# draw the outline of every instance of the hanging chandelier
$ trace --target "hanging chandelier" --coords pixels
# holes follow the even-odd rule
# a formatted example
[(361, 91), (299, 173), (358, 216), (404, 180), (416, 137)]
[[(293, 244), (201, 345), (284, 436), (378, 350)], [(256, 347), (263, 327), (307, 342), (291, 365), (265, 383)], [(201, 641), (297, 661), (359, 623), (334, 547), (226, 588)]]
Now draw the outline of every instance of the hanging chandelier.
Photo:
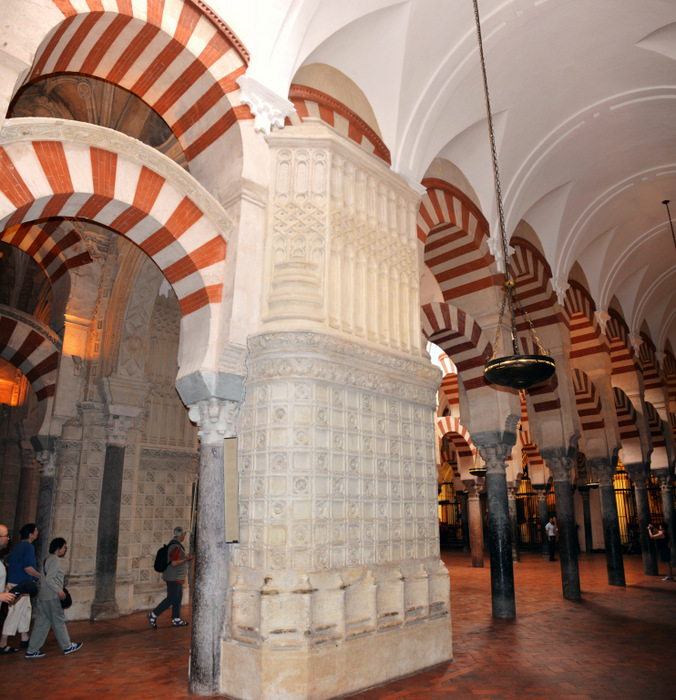
[[(547, 381), (555, 373), (555, 362), (541, 344), (529, 315), (518, 298), (515, 282), (511, 277), (507, 239), (506, 235), (496, 147), (481, 32), (478, 4), (478, 0), (473, 0), (475, 19), (481, 66), (492, 158), (496, 197), (505, 274), (503, 293), (492, 356), (486, 363), (484, 369), (484, 378), (490, 383), (519, 390), (527, 389)], [(516, 309), (528, 324), (529, 330), (539, 354), (533, 355), (521, 354), (518, 347)], [(502, 322), (506, 309), (509, 314), (513, 355), (496, 357), (501, 335)]]

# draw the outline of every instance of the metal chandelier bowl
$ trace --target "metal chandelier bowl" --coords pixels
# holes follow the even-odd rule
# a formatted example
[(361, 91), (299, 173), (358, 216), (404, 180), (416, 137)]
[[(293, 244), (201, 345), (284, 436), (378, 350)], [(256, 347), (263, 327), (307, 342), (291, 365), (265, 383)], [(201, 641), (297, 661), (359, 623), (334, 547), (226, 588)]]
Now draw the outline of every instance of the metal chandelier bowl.
[(512, 355), (489, 360), (484, 366), (484, 376), (487, 382), (494, 384), (519, 390), (524, 390), (543, 383), (549, 380), (555, 372), (555, 361), (551, 357), (544, 355)]

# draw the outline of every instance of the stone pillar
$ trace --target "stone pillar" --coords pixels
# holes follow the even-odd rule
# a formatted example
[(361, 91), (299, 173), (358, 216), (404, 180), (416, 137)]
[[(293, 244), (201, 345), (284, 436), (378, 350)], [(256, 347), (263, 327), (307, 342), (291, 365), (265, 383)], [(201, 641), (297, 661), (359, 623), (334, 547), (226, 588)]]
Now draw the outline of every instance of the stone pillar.
[(546, 487), (536, 489), (538, 500), (541, 530), (542, 554), (542, 558), (549, 558), (549, 542), (545, 528), (549, 520), (547, 501), (547, 491)]
[(518, 523), (517, 512), (516, 493), (519, 487), (508, 486), (508, 504), (511, 528), (512, 548), (512, 558), (513, 562), (520, 562), (519, 540)]
[(588, 460), (594, 472), (599, 474), (602, 517), (608, 576), (608, 585), (626, 586), (621, 541), (616, 499), (613, 480), (614, 469), (610, 464), (610, 459), (601, 457), (599, 458), (592, 458)]
[[(34, 452), (31, 447), (25, 447), (26, 443), (22, 442), (19, 450), (21, 467), (20, 472), (18, 495), (15, 517), (15, 524), (20, 527), (29, 522), (34, 522), (35, 518), (35, 514), (32, 509), (33, 505), (34, 481), (36, 474)], [(39, 534), (39, 539), (43, 536)]]
[(456, 493), (460, 505), (462, 544), (463, 552), (471, 552), (470, 539), (469, 517), (468, 506), (468, 498), (469, 492), (466, 491)]
[(644, 571), (646, 575), (658, 576), (658, 567), (656, 553), (647, 530), (650, 519), (650, 511), (647, 490), (647, 480), (649, 465), (642, 462), (635, 463), (625, 463), (624, 467), (631, 478), (635, 488), (635, 496), (637, 509), (638, 525)]
[(511, 453), (512, 444), (498, 443), (481, 445), (474, 440), (487, 467), (486, 480), (491, 576), (492, 606), (493, 617), (512, 618), (516, 616), (514, 580), (512, 556), (512, 544), (506, 476), (506, 459)]
[(581, 596), (579, 577), (577, 535), (573, 499), (569, 475), (574, 463), (570, 455), (571, 449), (566, 447), (554, 447), (550, 448), (542, 448), (540, 452), (553, 476), (554, 489), (556, 501), (556, 514), (559, 536), (559, 555), (562, 581), (563, 597), (570, 600), (578, 600)]
[(37, 454), (36, 458), (41, 465), (37, 508), (35, 521), (39, 531), (39, 537), (35, 544), (36, 562), (42, 562), (48, 554), (48, 547), (51, 540), (51, 522), (54, 500), (56, 468), (56, 453), (52, 450), (45, 450)]
[(583, 506), (583, 516), (585, 539), (585, 553), (591, 553), (593, 549), (593, 535), (591, 518), (590, 499), (590, 487), (585, 485), (586, 486), (578, 486), (578, 491), (581, 497)]
[(199, 426), (200, 454), (196, 533), (196, 547), (190, 668), (190, 692), (197, 694), (213, 694), (219, 691), (221, 675), (221, 648), (226, 611), (229, 571), (226, 537), (224, 439), (234, 435), (234, 418), (238, 402), (213, 398), (190, 405), (190, 419)]
[(127, 406), (115, 405), (107, 406), (108, 420), (101, 492), (97, 537), (94, 599), (91, 608), (91, 619), (105, 619), (120, 616), (116, 599), (116, 587), (123, 477), (126, 445), (128, 432), (134, 425), (134, 419), (139, 417), (142, 412), (140, 408)]
[(474, 479), (470, 479), (463, 482), (468, 492), (468, 530), (472, 564), (474, 568), (484, 568), (484, 544), (483, 521), (480, 496), (481, 488)]
[(653, 471), (660, 484), (663, 506), (664, 517), (668, 530), (670, 545), (672, 567), (676, 562), (676, 538), (675, 534), (676, 518), (674, 508), (674, 495), (673, 490), (674, 476), (666, 469), (659, 469)]

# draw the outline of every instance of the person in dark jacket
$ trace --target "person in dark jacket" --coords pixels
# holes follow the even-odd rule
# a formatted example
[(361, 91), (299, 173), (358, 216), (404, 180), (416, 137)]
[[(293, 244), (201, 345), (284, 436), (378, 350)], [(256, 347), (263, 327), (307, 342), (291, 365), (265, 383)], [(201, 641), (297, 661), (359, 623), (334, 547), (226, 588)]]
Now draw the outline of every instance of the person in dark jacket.
[(181, 619), (180, 613), (183, 591), (183, 586), (186, 577), (187, 563), (193, 559), (193, 555), (187, 555), (182, 543), (187, 533), (179, 526), (174, 529), (174, 537), (169, 544), (168, 553), (169, 564), (162, 575), (167, 587), (167, 596), (147, 615), (150, 625), (153, 629), (157, 629), (157, 617), (171, 606), (172, 610), (172, 625), (176, 627), (187, 626), (187, 622)]
[(38, 595), (37, 613), (33, 631), (30, 637), (27, 651), (25, 655), (28, 659), (45, 657), (45, 653), (40, 650), (46, 639), (50, 629), (53, 628), (57, 642), (66, 656), (77, 651), (82, 647), (82, 643), (72, 643), (67, 630), (65, 617), (61, 602), (66, 596), (64, 590), (64, 574), (60, 560), (67, 553), (67, 545), (64, 538), (54, 538), (49, 545), (49, 553), (44, 563), (42, 581)]

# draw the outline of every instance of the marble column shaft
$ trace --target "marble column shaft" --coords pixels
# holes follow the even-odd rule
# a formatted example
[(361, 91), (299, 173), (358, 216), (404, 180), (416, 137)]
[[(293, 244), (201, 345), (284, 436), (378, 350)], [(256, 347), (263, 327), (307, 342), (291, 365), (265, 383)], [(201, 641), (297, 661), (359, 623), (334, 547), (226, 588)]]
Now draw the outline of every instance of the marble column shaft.
[(583, 516), (585, 539), (585, 553), (591, 553), (593, 549), (593, 535), (591, 519), (590, 498), (590, 487), (586, 486), (578, 487), (578, 490), (582, 499), (583, 509)]
[(511, 527), (512, 549), (512, 558), (514, 562), (520, 562), (519, 539), (517, 509), (516, 494), (517, 488), (513, 487), (508, 487), (508, 503)]
[(570, 600), (578, 600), (581, 596), (577, 551), (578, 549), (574, 505), (569, 476), (574, 461), (570, 456), (570, 448), (566, 447), (541, 449), (541, 452), (547, 465), (552, 472), (556, 502), (556, 513), (559, 538), (559, 554), (562, 582), (563, 598)]
[(656, 470), (656, 474), (660, 484), (663, 505), (664, 521), (667, 527), (669, 538), (671, 553), (671, 559), (672, 565), (676, 564), (676, 536), (675, 538), (676, 515), (674, 507), (673, 476), (665, 469)]
[(505, 458), (511, 453), (511, 445), (503, 444), (479, 446), (479, 451), (487, 467), (486, 486), (488, 501), (488, 516), (491, 574), (492, 608), (493, 616), (500, 618), (512, 618), (516, 616), (515, 595), (512, 550), (511, 526), (509, 513)]
[(460, 504), (461, 524), (462, 544), (464, 552), (471, 552), (469, 523), (468, 500), (468, 493), (461, 493), (457, 495)]
[(656, 553), (647, 530), (650, 519), (650, 512), (647, 488), (647, 471), (649, 467), (643, 463), (629, 463), (624, 465), (634, 484), (635, 490), (635, 497), (637, 510), (638, 528), (640, 540), (644, 572), (647, 575), (658, 576), (658, 567)]
[(542, 547), (542, 558), (549, 558), (549, 542), (546, 530), (546, 526), (549, 520), (548, 516), (547, 493), (545, 488), (538, 488), (537, 493), (539, 508), (540, 524)]
[(196, 548), (190, 668), (190, 693), (205, 695), (216, 693), (220, 688), (221, 657), (220, 653), (226, 607), (228, 572), (228, 549), (225, 530), (225, 504), (224, 439), (232, 434), (232, 417), (236, 404), (227, 400), (202, 401), (190, 408), (190, 419), (198, 423), (201, 443), (200, 454), (196, 533)]
[(608, 576), (608, 585), (626, 586), (616, 498), (613, 480), (613, 470), (610, 466), (610, 460), (603, 458), (594, 458), (589, 460), (594, 472), (599, 474), (602, 517)]
[(468, 499), (468, 513), (469, 537), (472, 566), (474, 568), (484, 568), (484, 545), (483, 522), (481, 510), (480, 489), (474, 480), (464, 483), (469, 490)]

